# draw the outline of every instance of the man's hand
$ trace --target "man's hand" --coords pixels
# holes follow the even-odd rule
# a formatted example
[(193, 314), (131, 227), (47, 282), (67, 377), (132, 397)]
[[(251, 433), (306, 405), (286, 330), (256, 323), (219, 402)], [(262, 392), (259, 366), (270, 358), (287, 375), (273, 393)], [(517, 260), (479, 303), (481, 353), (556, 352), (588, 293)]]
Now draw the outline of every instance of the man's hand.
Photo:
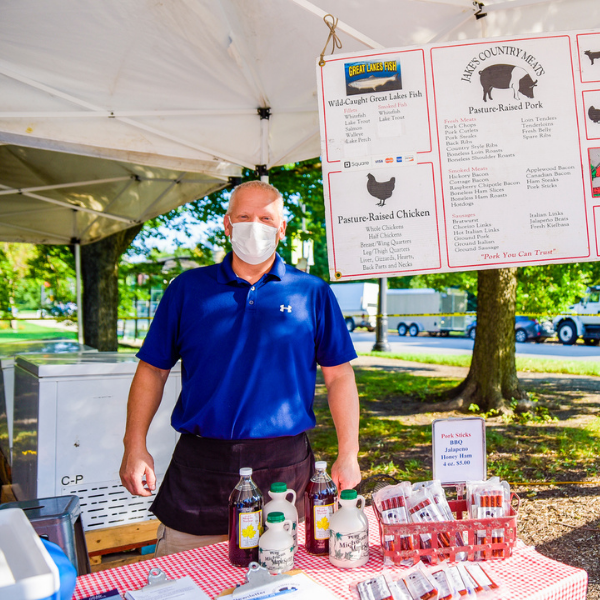
[(359, 464), (356, 456), (338, 456), (331, 469), (331, 476), (340, 493), (343, 489), (352, 489), (361, 482), (361, 474)]
[[(126, 448), (120, 470), (120, 475), (121, 481), (124, 486), (131, 494), (139, 496), (150, 496), (156, 487), (156, 478), (154, 470), (154, 462), (152, 456), (148, 453), (146, 449), (134, 451), (128, 451)], [(145, 483), (143, 478), (145, 475)]]

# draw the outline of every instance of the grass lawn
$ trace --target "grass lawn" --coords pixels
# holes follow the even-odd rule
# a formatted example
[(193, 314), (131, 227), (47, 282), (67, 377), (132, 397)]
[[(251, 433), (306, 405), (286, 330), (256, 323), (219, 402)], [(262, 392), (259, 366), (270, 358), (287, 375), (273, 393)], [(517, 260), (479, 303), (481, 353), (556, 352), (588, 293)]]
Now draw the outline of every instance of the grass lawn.
[[(517, 370), (523, 372), (558, 373), (582, 375), (600, 376), (600, 361), (590, 361), (575, 359), (570, 360), (562, 359), (546, 359), (522, 357), (516, 356), (516, 362)], [(358, 353), (363, 356), (378, 356), (415, 362), (450, 366), (469, 367), (471, 362), (471, 354), (451, 354), (407, 353), (398, 354), (390, 353), (371, 352), (369, 353)]]
[(8, 321), (2, 321), (0, 324), (0, 344), (27, 341), (59, 339), (77, 339), (77, 333), (50, 326), (43, 326), (28, 322), (22, 321), (17, 321), (17, 330), (12, 329)]
[[(487, 456), (488, 476), (497, 475), (513, 484), (525, 482), (582, 481), (596, 478), (600, 469), (600, 396), (580, 393), (568, 382), (563, 382), (564, 389), (557, 389), (561, 378), (555, 378), (542, 393), (544, 409), (540, 414), (520, 419), (486, 418)], [(449, 412), (442, 403), (435, 404), (436, 394), (454, 386), (461, 380), (444, 377), (416, 376), (401, 370), (370, 368), (354, 368), (361, 402), (360, 436), (361, 450), (359, 457), (363, 478), (378, 474), (384, 474), (412, 482), (431, 479), (431, 423), (434, 419), (461, 416), (458, 412)], [(317, 459), (327, 460), (330, 467), (337, 453), (336, 432), (327, 406), (324, 385), (318, 385), (315, 407), (318, 426), (309, 434)], [(564, 409), (568, 403), (572, 409), (568, 417)], [(584, 418), (573, 418), (578, 409)], [(534, 398), (539, 390), (531, 387)]]

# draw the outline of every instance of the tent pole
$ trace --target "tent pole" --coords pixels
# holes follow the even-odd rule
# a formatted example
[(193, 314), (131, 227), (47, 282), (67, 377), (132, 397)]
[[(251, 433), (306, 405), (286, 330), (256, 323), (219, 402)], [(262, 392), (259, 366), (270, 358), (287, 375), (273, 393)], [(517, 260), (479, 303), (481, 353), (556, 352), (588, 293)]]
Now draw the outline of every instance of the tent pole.
[(261, 107), (257, 109), (260, 120), (261, 134), (261, 163), (259, 172), (260, 174), (260, 180), (266, 183), (269, 183), (268, 167), (269, 149), (269, 120), (271, 112), (271, 109), (267, 107)]
[(76, 292), (77, 314), (78, 340), (80, 344), (84, 344), (83, 327), (83, 312), (81, 286), (81, 267), (80, 244), (76, 242), (75, 247), (75, 257), (76, 279)]

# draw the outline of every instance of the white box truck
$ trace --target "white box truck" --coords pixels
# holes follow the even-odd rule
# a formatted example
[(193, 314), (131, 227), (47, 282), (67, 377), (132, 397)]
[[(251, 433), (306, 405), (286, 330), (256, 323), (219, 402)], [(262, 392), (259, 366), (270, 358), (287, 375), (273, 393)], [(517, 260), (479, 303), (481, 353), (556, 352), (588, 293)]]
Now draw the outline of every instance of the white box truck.
[(600, 341), (600, 286), (593, 286), (588, 289), (584, 298), (579, 302), (569, 307), (570, 314), (566, 314), (560, 315), (553, 319), (553, 324), (555, 328), (560, 342), (564, 345), (574, 345), (580, 336), (586, 345), (597, 345)]
[(437, 315), (441, 314), (464, 313), (467, 307), (467, 294), (463, 290), (449, 289), (445, 292), (438, 292), (433, 289), (388, 289), (387, 300), (388, 328), (397, 330), (399, 335), (417, 336), (421, 332), (425, 331), (432, 335), (448, 336), (451, 331), (465, 333), (467, 317), (463, 316), (449, 317)]
[(372, 283), (340, 283), (329, 285), (337, 299), (344, 316), (347, 328), (351, 332), (357, 327), (365, 327), (370, 331), (374, 330), (376, 323), (377, 307), (379, 288), (378, 284)]

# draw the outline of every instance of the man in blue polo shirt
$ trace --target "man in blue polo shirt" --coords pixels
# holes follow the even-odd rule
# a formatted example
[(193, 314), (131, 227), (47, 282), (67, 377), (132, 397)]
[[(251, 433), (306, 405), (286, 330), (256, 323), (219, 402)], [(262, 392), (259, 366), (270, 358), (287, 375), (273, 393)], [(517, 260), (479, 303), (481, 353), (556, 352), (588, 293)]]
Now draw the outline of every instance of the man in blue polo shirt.
[(273, 481), (284, 481), (298, 493), (298, 509), (303, 514), (302, 496), (313, 469), (314, 458), (305, 432), (315, 426), (313, 406), (317, 363), (322, 369), (338, 440), (338, 456), (330, 472), (339, 489), (352, 488), (361, 481), (358, 463), (358, 396), (350, 360), (356, 357), (341, 311), (327, 283), (285, 264), (275, 250), (285, 233), (282, 198), (276, 188), (257, 180), (240, 185), (234, 190), (224, 222), (225, 234), (231, 238), (233, 251), (219, 264), (188, 271), (176, 278), (167, 288), (139, 355), (140, 362), (130, 390), (121, 479), (131, 494), (150, 496), (156, 485), (153, 460), (146, 448), (146, 433), (161, 401), (164, 384), (173, 365), (182, 358), (182, 391), (172, 415), (172, 426), (182, 434), (152, 509), (161, 522), (157, 552), (160, 556), (222, 540), (227, 530), (227, 497), (239, 479), (239, 467), (252, 466), (254, 479), (264, 492)]

